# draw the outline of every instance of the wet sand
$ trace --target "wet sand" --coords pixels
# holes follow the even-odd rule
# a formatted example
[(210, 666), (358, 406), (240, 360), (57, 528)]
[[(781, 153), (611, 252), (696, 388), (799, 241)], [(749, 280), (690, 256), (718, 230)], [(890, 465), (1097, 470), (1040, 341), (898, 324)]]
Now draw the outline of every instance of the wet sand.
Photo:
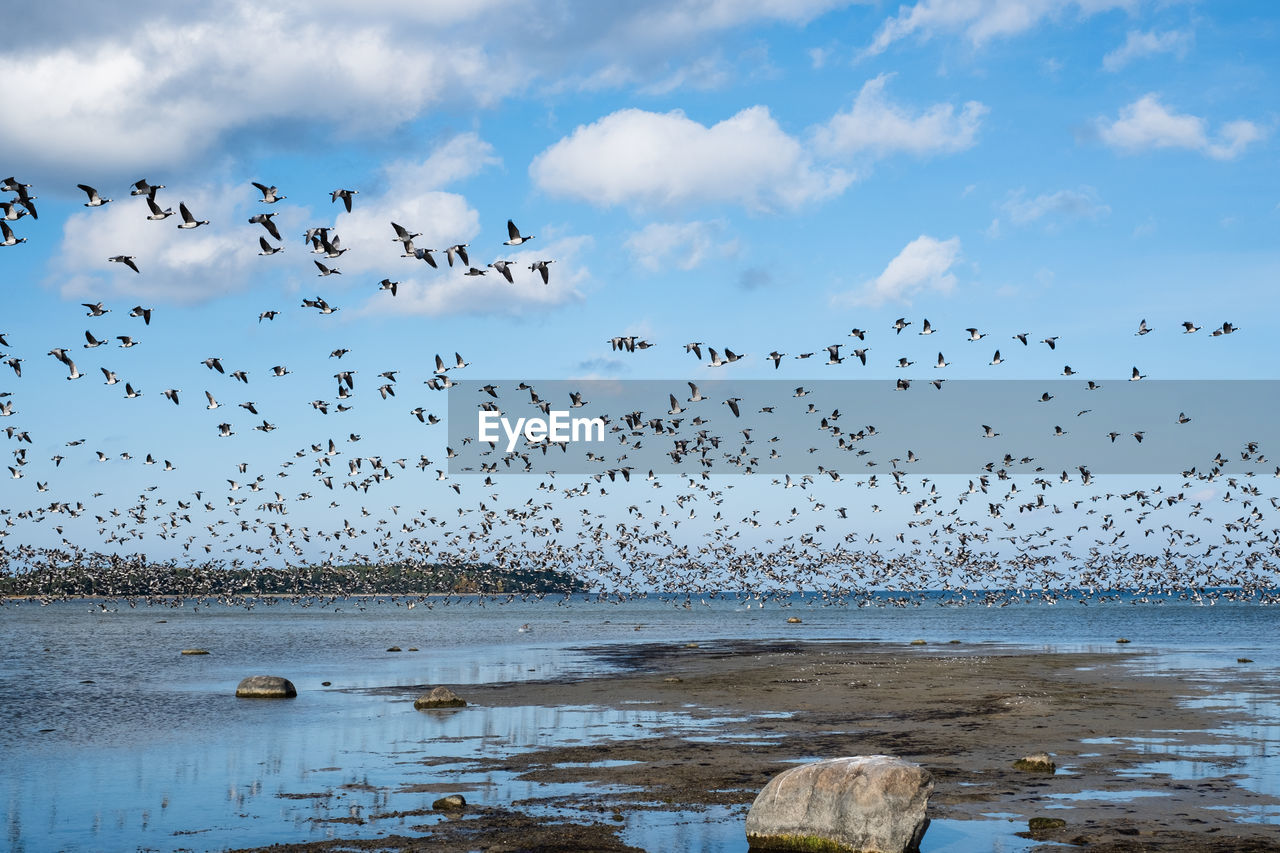
[[(845, 643), (715, 642), (692, 648), (679, 644), (641, 644), (592, 650), (619, 671), (570, 681), (494, 684), (455, 688), (473, 705), (456, 713), (479, 714), (503, 706), (596, 706), (723, 720), (691, 740), (688, 725), (658, 726), (638, 738), (588, 739), (587, 733), (559, 731), (549, 747), (469, 760), (459, 783), (400, 788), (424, 793), (421, 811), (369, 815), (360, 821), (386, 822), (390, 837), (300, 843), (259, 849), (306, 851), (354, 850), (629, 851), (618, 830), (636, 811), (687, 812), (725, 806), (738, 834), (750, 803), (769, 778), (800, 761), (861, 754), (892, 754), (924, 765), (937, 780), (929, 817), (958, 820), (1002, 820), (1031, 839), (1026, 822), (1034, 817), (1061, 818), (1067, 825), (1034, 835), (1047, 851), (1065, 843), (1094, 851), (1280, 851), (1280, 829), (1238, 820), (1245, 809), (1276, 811), (1280, 800), (1242, 787), (1232, 759), (1206, 753), (1245, 743), (1228, 726), (1247, 721), (1246, 711), (1191, 708), (1183, 700), (1213, 696), (1221, 687), (1199, 679), (1149, 671), (1140, 652), (1042, 653), (960, 645), (920, 646)], [(522, 781), (574, 784), (576, 793), (496, 804), (486, 800), (484, 788), (464, 781), (494, 771), (516, 773)], [(1280, 697), (1280, 686), (1242, 665), (1230, 688), (1272, 698)], [(1020, 772), (1011, 765), (1021, 756), (1043, 751), (1053, 754), (1059, 768), (1053, 776)], [(443, 821), (430, 807), (431, 799), (458, 791), (477, 803)], [(1174, 775), (1134, 774), (1135, 768), (1170, 757), (1185, 762)], [(436, 685), (403, 685), (363, 691), (410, 699)], [(1133, 750), (1133, 738), (1157, 738), (1140, 753)]]

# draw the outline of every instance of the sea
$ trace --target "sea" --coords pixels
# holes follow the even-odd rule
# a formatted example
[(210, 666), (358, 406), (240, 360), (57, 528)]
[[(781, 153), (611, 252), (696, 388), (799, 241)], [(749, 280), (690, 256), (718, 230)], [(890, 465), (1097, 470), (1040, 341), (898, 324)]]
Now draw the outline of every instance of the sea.
[[(1214, 701), (1248, 704), (1250, 748), (1236, 771), (1249, 788), (1280, 797), (1280, 707), (1273, 701), (1234, 692), (1232, 674), (1243, 656), (1256, 671), (1280, 672), (1280, 637), (1274, 605), (1168, 596), (1086, 596), (1081, 600), (1016, 600), (1006, 606), (943, 606), (940, 599), (883, 596), (857, 607), (799, 594), (780, 601), (652, 596), (605, 602), (584, 597), (503, 603), (472, 597), (422, 601), (362, 598), (305, 606), (264, 598), (251, 607), (178, 601), (157, 605), (86, 600), (0, 604), (0, 849), (21, 853), (52, 851), (208, 851), (291, 842), (405, 833), (438, 817), (359, 822), (369, 814), (420, 809), (435, 796), (399, 790), (409, 784), (453, 783), (467, 788), (472, 803), (501, 805), (525, 798), (575, 794), (573, 786), (526, 781), (495, 770), (468, 773), (466, 761), (570, 743), (648, 736), (656, 730), (686, 727), (690, 738), (715, 736), (717, 728), (745, 721), (662, 714), (641, 705), (487, 708), (444, 716), (414, 713), (409, 693), (403, 698), (367, 691), (394, 685), (452, 685), (558, 679), (606, 671), (620, 655), (600, 655), (597, 649), (635, 644), (753, 640), (868, 641), (908, 646), (912, 640), (1040, 651), (1147, 651), (1136, 666), (1155, 672), (1186, 673), (1221, 684)], [(647, 850), (746, 853), (740, 813), (713, 807), (697, 811), (646, 811), (623, 817), (622, 839)], [(924, 838), (923, 853), (1014, 853), (1034, 844), (1013, 834), (1025, 826), (994, 817), (990, 820), (936, 820)], [(300, 693), (291, 701), (244, 701), (233, 696), (238, 681), (254, 673), (286, 676)], [(1261, 811), (1239, 819), (1280, 828), (1280, 811)], [(333, 797), (280, 796), (330, 790)], [(209, 650), (203, 657), (179, 654), (188, 647)]]

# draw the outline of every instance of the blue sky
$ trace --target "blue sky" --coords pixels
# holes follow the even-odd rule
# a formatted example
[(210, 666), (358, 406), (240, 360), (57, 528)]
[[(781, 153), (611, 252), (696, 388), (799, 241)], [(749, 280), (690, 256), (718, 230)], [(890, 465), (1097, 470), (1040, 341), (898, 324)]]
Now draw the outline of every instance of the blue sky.
[[(1065, 364), (1096, 378), (1124, 378), (1135, 364), (1153, 378), (1273, 378), (1280, 202), (1275, 11), (1271, 4), (1114, 0), (927, 0), (899, 5), (818, 0), (657, 0), (625, 4), (383, 1), (354, 7), (332, 2), (182, 6), (141, 1), (102, 11), (57, 2), (10, 16), (12, 37), (3, 49), (9, 118), (0, 127), (0, 171), (31, 184), (40, 216), (7, 223), (27, 242), (4, 248), (7, 356), (24, 358), (21, 380), (3, 367), (15, 425), (33, 437), (23, 478), (6, 481), (3, 504), (12, 512), (104, 491), (103, 506), (158, 482), (174, 497), (199, 489), (225, 503), (226, 480), (264, 473), (287, 495), (318, 493), (293, 516), (321, 525), (318, 497), (341, 500), (334, 517), (393, 504), (452, 511), (457, 496), (438, 483), (405, 482), (361, 495), (319, 495), (306, 458), (280, 479), (277, 466), (308, 444), (360, 434), (343, 452), (442, 463), (443, 426), (428, 429), (407, 413), (417, 405), (444, 414), (444, 396), (424, 389), (436, 353), (466, 356), (468, 378), (695, 378), (707, 372), (681, 345), (691, 340), (748, 353), (734, 377), (895, 378), (898, 356), (929, 364), (942, 348), (955, 378), (1057, 378)], [(421, 233), (419, 247), (467, 242), (476, 267), (505, 257), (519, 261), (515, 285), (401, 258), (389, 221)], [(779, 372), (762, 356), (851, 345), (850, 328), (868, 329), (869, 365), (785, 361)], [(153, 221), (128, 186), (141, 177), (166, 185), (157, 200), (212, 222), (190, 233)], [(342, 276), (318, 277), (301, 232), (328, 225), (350, 250), (334, 262)], [(322, 416), (307, 403), (334, 397), (333, 372), (359, 371), (352, 411)], [(253, 213), (276, 210), (285, 252), (260, 258)], [(24, 523), (11, 542), (52, 543), (54, 521)], [(608, 338), (634, 333), (656, 344), (643, 353), (613, 353)], [(246, 387), (199, 364), (210, 355), (251, 373)], [(50, 348), (67, 346), (86, 378), (68, 383)], [(264, 206), (250, 181), (279, 185), (287, 200)], [(179, 466), (164, 476), (136, 463), (148, 451)], [(78, 182), (96, 186), (113, 202), (87, 210)], [(278, 431), (258, 434), (243, 402), (252, 400)], [(395, 398), (380, 398), (378, 372), (400, 370)], [(322, 317), (299, 303), (318, 294), (342, 310)], [(360, 190), (348, 215), (328, 195), (336, 187)], [(535, 240), (504, 248), (507, 218)], [(504, 480), (502, 498), (524, 501), (532, 486)], [(105, 260), (116, 253), (136, 256), (140, 275)], [(112, 313), (88, 319), (79, 303), (103, 300)], [(155, 309), (150, 327), (126, 315), (138, 303)], [(550, 285), (525, 268), (552, 258)], [(89, 449), (136, 457), (98, 464)], [(963, 341), (968, 325), (990, 333), (977, 345)], [(377, 290), (384, 276), (400, 281), (398, 297)], [(103, 386), (100, 365), (118, 372), (122, 385)], [(84, 350), (85, 328), (111, 344)], [(914, 321), (900, 337), (888, 328), (899, 315)], [(118, 334), (140, 338), (138, 348), (116, 348)], [(1227, 320), (1242, 332), (1209, 338)], [(915, 336), (926, 316), (939, 334)], [(206, 389), (226, 407), (204, 410)], [(182, 389), (177, 409), (159, 394)], [(124, 400), (125, 380), (145, 393)], [(1058, 335), (1056, 351), (1034, 341)], [(1143, 318), (1156, 332), (1133, 335)], [(216, 437), (225, 420), (238, 435)], [(1183, 336), (1185, 319), (1204, 328)]]

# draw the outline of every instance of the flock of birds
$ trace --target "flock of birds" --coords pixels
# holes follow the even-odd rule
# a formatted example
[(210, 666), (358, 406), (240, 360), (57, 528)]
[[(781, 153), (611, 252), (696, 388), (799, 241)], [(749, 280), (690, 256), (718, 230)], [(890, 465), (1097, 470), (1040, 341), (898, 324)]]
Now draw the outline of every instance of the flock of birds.
[[(969, 480), (911, 475), (909, 449), (882, 476), (853, 461), (857, 474), (820, 465), (815, 473), (772, 479), (718, 476), (710, 461), (727, 458), (737, 473), (751, 473), (780, 438), (738, 428), (742, 398), (723, 399), (724, 415), (692, 408), (707, 399), (694, 381), (651, 410), (597, 411), (578, 391), (554, 402), (526, 383), (515, 386), (537, 409), (574, 408), (606, 420), (610, 451), (591, 452), (589, 472), (569, 475), (535, 462), (557, 449), (549, 437), (478, 447), (479, 470), (462, 475), (458, 449), (442, 447), (443, 456), (384, 454), (371, 446), (386, 414), (361, 422), (366, 432), (321, 430), (296, 440), (274, 466), (243, 461), (233, 448), (244, 426), (218, 410), (245, 410), (254, 420), (247, 432), (273, 433), (270, 411), (280, 397), (273, 386), (257, 401), (221, 402), (250, 385), (251, 370), (220, 355), (164, 355), (193, 366), (217, 386), (202, 389), (211, 438), (232, 440), (212, 463), (228, 468), (220, 481), (192, 484), (174, 471), (210, 455), (197, 442), (177, 461), (146, 451), (106, 452), (85, 436), (88, 424), (53, 420), (71, 435), (46, 435), (14, 424), (1, 430), (14, 445), (9, 478), (21, 482), (33, 468), (37, 501), (26, 507), (28, 483), (12, 484), (0, 516), (0, 573), (37, 583), (44, 602), (87, 574), (100, 594), (148, 588), (143, 598), (171, 602), (174, 566), (189, 568), (186, 593), (197, 597), (220, 569), (250, 569), (288, 580), (322, 567), (343, 579), (333, 597), (366, 592), (364, 566), (465, 566), (491, 579), (495, 590), (513, 569), (557, 569), (616, 599), (657, 591), (676, 592), (686, 607), (727, 590), (783, 599), (798, 589), (816, 590), (828, 602), (877, 602), (876, 590), (948, 590), (956, 600), (991, 603), (1121, 589), (1180, 592), (1191, 597), (1274, 596), (1280, 529), (1270, 520), (1280, 500), (1263, 494), (1254, 470), (1270, 461), (1260, 440), (1223, 450), (1154, 485), (1113, 491), (1087, 470), (1052, 472), (998, 448)], [(839, 342), (790, 355), (773, 349), (766, 357), (778, 371), (785, 360), (868, 364), (868, 352), (897, 343), (915, 322), (901, 316), (880, 334), (854, 327), (851, 347)], [(105, 466), (92, 493), (65, 494), (57, 482), (63, 461), (146, 464), (162, 475), (135, 495), (119, 494), (120, 475)], [(402, 257), (438, 268), (436, 254), (474, 278), (494, 271), (514, 283), (510, 259), (472, 267), (467, 242), (436, 249), (414, 245), (421, 234), (394, 222), (389, 225)], [(818, 411), (801, 385), (792, 396), (822, 434), (857, 461), (868, 443), (893, 441), (873, 426), (844, 426), (839, 411)], [(86, 329), (83, 351), (134, 349), (137, 331), (163, 321), (160, 309), (138, 304), (126, 311), (134, 330)], [(11, 177), (0, 183), (4, 247), (22, 243), (9, 224), (37, 214), (30, 186)], [(336, 275), (346, 247), (333, 227), (320, 225), (303, 234), (321, 278)], [(333, 394), (309, 403), (321, 415), (351, 412), (357, 397), (357, 369), (339, 369), (331, 373)], [(178, 215), (182, 231), (208, 226), (180, 201), (177, 214), (159, 201), (162, 185), (140, 180), (129, 191), (144, 200), (151, 221)], [(427, 393), (448, 390), (469, 363), (457, 352), (437, 356), (421, 380)], [(683, 349), (709, 367), (724, 368), (750, 357), (738, 349), (690, 341)], [(30, 345), (19, 333), (0, 335), (1, 356), (19, 390)], [(383, 403), (406, 396), (403, 367), (391, 366), (370, 383)], [(260, 255), (280, 254), (284, 239), (268, 211), (248, 220), (263, 227)], [(644, 472), (629, 460), (645, 441), (663, 447), (670, 466)], [(659, 344), (629, 333), (605, 339), (613, 352), (641, 353)], [(107, 386), (121, 385), (126, 399), (142, 398), (144, 390), (105, 365), (95, 365)], [(71, 382), (85, 378), (70, 346), (48, 350)], [(422, 403), (403, 412), (426, 429), (446, 423), (439, 410)], [(461, 410), (499, 407), (499, 387), (488, 383)], [(125, 309), (103, 301), (82, 303), (91, 326)], [(272, 383), (315, 371), (275, 363), (264, 371)], [(173, 386), (159, 392), (160, 406), (190, 406), (189, 394)], [(0, 418), (20, 417), (18, 392), (0, 393)], [(144, 275), (147, 259), (121, 253), (106, 260)], [(330, 316), (340, 308), (318, 294), (298, 308)], [(264, 205), (286, 199), (276, 186), (254, 182)], [(506, 248), (533, 241), (508, 219)], [(337, 189), (330, 200), (350, 212), (357, 190)], [(83, 183), (89, 209), (115, 202)], [(988, 330), (965, 328), (963, 347), (989, 338)], [(551, 260), (537, 260), (527, 267), (547, 284)], [(915, 335), (930, 341), (941, 332), (923, 317)], [(875, 517), (885, 509), (900, 519), (893, 534)], [(917, 365), (908, 354), (883, 362), (901, 371)], [(1228, 320), (1207, 334), (1223, 338), (1241, 329)], [(320, 364), (338, 364), (352, 349), (338, 346)], [(1016, 330), (1013, 346), (1030, 347), (1035, 335)], [(1049, 334), (1038, 341), (1057, 354), (1063, 338)], [(387, 275), (377, 286), (396, 297), (399, 282)], [(1143, 318), (1133, 335), (1141, 338), (1155, 331)], [(903, 375), (892, 386), (905, 392), (916, 379)], [(1194, 335), (1204, 328), (1186, 320), (1180, 334)], [(233, 603), (251, 597), (223, 591), (217, 597)], [(257, 323), (274, 321), (280, 310), (259, 312)], [(939, 350), (933, 371), (953, 365)], [(545, 594), (507, 587), (507, 597)], [(1008, 361), (997, 348), (988, 365)], [(167, 429), (159, 411), (148, 421)], [(1129, 381), (1147, 378), (1133, 365)], [(944, 378), (921, 380), (941, 390)], [(429, 606), (449, 601), (416, 596)]]

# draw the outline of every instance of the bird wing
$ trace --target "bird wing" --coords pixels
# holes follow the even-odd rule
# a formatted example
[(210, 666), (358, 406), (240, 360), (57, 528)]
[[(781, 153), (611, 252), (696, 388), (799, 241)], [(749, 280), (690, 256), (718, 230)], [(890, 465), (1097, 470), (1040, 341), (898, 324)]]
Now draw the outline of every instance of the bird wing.
[(508, 219), (508, 226), (509, 238), (513, 240), (520, 239), (520, 233), (517, 227), (512, 220)]

